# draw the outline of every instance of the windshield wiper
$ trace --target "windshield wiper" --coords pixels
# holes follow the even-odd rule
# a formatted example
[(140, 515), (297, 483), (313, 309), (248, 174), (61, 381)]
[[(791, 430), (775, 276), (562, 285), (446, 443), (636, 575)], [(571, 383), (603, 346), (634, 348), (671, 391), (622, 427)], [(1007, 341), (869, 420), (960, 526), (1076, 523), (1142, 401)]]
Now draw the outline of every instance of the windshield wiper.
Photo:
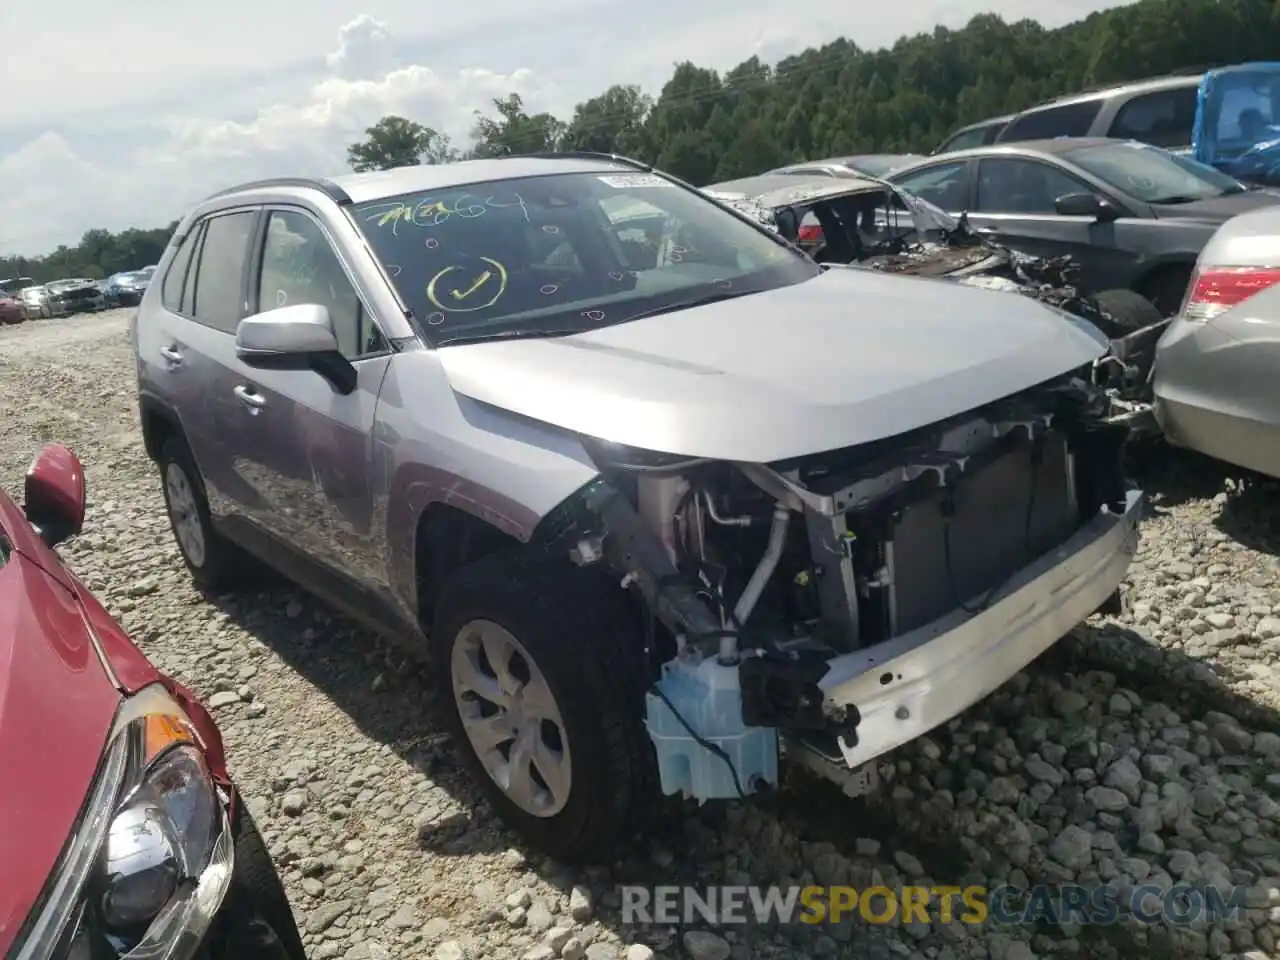
[(514, 329), (510, 330), (465, 332), (445, 337), (436, 341), (437, 346), (490, 342), (514, 339), (541, 339), (563, 337), (588, 332), (590, 328), (565, 329), (534, 329)]
[(641, 311), (626, 317), (616, 322), (624, 323), (645, 318), (733, 299), (761, 291), (755, 290), (744, 290), (742, 291), (727, 291), (708, 294)]

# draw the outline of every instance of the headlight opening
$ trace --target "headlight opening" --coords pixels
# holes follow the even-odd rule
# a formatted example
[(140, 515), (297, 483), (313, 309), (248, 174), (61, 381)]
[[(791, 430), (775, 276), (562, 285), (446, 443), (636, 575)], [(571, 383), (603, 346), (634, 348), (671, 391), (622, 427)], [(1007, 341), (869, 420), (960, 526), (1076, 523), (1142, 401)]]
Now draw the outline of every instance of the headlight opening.
[(87, 803), (15, 960), (189, 960), (196, 953), (229, 887), (234, 863), (234, 843), (225, 809), (213, 781), (197, 734), (183, 711), (159, 684), (141, 691), (123, 704)]

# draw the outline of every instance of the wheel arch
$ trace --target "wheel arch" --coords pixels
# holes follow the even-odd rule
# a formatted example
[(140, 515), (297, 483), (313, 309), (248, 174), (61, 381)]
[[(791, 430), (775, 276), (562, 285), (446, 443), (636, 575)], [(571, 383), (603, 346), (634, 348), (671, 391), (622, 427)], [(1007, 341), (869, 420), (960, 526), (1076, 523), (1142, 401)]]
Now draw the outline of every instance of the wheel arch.
[[(1196, 262), (1195, 255), (1188, 255), (1156, 261), (1145, 269), (1134, 282), (1132, 289), (1160, 307), (1165, 306), (1157, 303), (1156, 296), (1161, 292), (1161, 287), (1175, 278), (1181, 277), (1188, 282), (1194, 270)], [(1173, 309), (1178, 309), (1176, 304)]]
[(412, 594), (419, 621), (425, 625), (430, 623), (441, 585), (464, 566), (500, 550), (517, 547), (529, 539), (506, 524), (495, 523), (472, 502), (467, 501), (457, 504), (436, 500), (428, 503), (419, 511), (413, 527), (412, 556)]
[(139, 397), (140, 423), (145, 451), (151, 460), (158, 461), (162, 449), (166, 441), (177, 436), (185, 442), (186, 437), (180, 417), (175, 409), (164, 401), (150, 393), (142, 393)]

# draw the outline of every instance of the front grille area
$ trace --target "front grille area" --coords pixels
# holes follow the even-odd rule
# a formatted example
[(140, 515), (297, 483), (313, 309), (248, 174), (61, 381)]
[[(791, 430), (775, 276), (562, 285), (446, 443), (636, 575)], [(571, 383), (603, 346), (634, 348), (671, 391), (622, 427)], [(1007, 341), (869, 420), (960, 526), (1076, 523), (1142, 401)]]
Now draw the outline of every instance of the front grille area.
[(1065, 440), (1050, 433), (1037, 449), (1023, 442), (996, 459), (965, 473), (954, 487), (950, 520), (946, 520), (947, 498), (942, 494), (906, 506), (891, 529), (891, 568), (897, 633), (902, 633), (924, 625), (963, 604), (981, 604), (984, 593), (1002, 585), (1012, 573), (1066, 540), (1080, 525), (1071, 472), (1072, 463)]

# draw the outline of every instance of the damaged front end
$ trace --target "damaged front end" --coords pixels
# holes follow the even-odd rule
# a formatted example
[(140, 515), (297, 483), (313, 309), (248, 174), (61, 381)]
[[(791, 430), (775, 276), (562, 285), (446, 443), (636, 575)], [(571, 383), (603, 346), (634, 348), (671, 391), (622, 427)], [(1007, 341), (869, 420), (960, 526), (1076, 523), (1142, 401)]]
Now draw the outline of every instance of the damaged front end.
[(584, 440), (601, 474), (548, 520), (548, 545), (582, 564), (606, 564), (621, 584), (638, 591), (649, 619), (648, 652), (654, 679), (644, 715), (665, 792), (704, 800), (742, 797), (778, 782), (780, 755), (802, 761), (857, 794), (875, 785), (874, 759), (957, 715), (1012, 677), (1085, 618), (1115, 599), (1137, 544), (1141, 493), (1127, 485), (1121, 465), (1129, 427), (1108, 421), (1109, 399), (1080, 371), (993, 404), (896, 438), (771, 464), (681, 459)]

